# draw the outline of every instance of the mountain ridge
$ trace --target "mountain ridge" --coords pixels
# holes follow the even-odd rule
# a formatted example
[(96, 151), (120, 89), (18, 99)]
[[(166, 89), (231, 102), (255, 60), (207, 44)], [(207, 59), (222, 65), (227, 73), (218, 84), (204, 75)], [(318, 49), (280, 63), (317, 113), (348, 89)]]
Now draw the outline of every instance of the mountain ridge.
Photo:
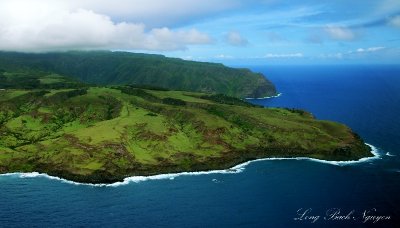
[(14, 71), (19, 69), (30, 70), (34, 70), (54, 73), (80, 80), (86, 83), (105, 85), (138, 84), (162, 87), (168, 89), (210, 93), (218, 93), (240, 98), (251, 97), (257, 98), (276, 95), (277, 93), (274, 85), (260, 73), (254, 73), (247, 69), (241, 68), (239, 69), (227, 67), (218, 63), (198, 62), (166, 57), (161, 55), (124, 52), (98, 51), (72, 51), (68, 52), (34, 53), (4, 52), (0, 52), (0, 69), (7, 71)]

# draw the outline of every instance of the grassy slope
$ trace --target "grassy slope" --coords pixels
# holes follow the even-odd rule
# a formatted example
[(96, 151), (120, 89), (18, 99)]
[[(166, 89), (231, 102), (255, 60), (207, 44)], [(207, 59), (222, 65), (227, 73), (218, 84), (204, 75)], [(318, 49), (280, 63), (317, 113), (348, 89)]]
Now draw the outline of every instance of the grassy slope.
[(75, 52), (30, 54), (24, 53), (0, 52), (0, 75), (2, 70), (9, 71), (27, 70), (32, 71), (41, 71), (64, 75), (89, 83), (104, 85), (131, 84), (141, 84), (157, 86), (177, 90), (195, 91), (211, 93), (221, 93), (232, 96), (239, 97), (262, 97), (276, 95), (276, 91), (274, 85), (270, 82), (261, 74), (254, 73), (247, 69), (236, 69), (227, 67), (221, 64), (189, 61), (173, 58), (169, 58), (159, 55), (140, 54), (121, 52), (96, 51), (98, 52)]
[[(369, 150), (357, 136), (344, 125), (327, 121), (317, 121), (309, 113), (293, 110), (270, 108), (252, 107), (248, 104), (233, 100), (211, 98), (203, 94), (190, 92), (131, 89), (122, 93), (119, 88), (92, 87), (85, 91), (81, 89), (38, 91), (10, 90), (0, 91), (0, 172), (31, 171), (40, 171), (78, 181), (95, 183), (116, 181), (130, 175), (147, 175), (160, 173), (228, 168), (238, 163), (252, 159), (264, 157), (282, 157), (305, 156), (330, 160), (343, 160), (356, 159), (370, 155)], [(231, 101), (237, 105), (228, 105)]]
[(31, 89), (44, 88), (49, 89), (72, 88), (78, 88), (84, 86), (83, 84), (71, 78), (64, 77), (60, 75), (52, 73), (48, 73), (43, 71), (33, 70), (18, 70), (6, 72), (4, 70), (0, 70), (0, 89), (16, 89), (14, 88), (23, 89)]

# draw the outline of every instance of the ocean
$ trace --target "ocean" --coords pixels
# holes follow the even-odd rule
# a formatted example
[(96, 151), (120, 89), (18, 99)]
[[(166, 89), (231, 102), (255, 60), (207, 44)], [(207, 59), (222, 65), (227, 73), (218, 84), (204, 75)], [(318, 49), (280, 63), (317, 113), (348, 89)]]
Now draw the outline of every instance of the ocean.
[(269, 107), (288, 107), (308, 110), (319, 119), (333, 120), (347, 124), (368, 143), (376, 147), (380, 157), (353, 164), (333, 164), (307, 160), (268, 160), (253, 162), (244, 166), (240, 166), (233, 170), (200, 175), (164, 175), (151, 178), (133, 178), (129, 181), (111, 186), (100, 186), (80, 185), (36, 174), (24, 175), (17, 174), (0, 175), (0, 227), (191, 227), (395, 227), (400, 223), (400, 70), (400, 66), (386, 65), (347, 65), (345, 66), (250, 66), (252, 70), (265, 74), (276, 86), (281, 96), (274, 98), (251, 100), (251, 102)]

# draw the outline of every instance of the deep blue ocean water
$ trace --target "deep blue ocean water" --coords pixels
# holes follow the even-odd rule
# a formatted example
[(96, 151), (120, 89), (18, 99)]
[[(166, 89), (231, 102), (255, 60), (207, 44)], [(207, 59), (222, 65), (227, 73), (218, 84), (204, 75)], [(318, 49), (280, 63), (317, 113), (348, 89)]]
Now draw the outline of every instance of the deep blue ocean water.
[[(195, 176), (182, 176), (172, 179), (151, 180), (115, 187), (80, 186), (42, 177), (24, 178), (16, 176), (0, 176), (0, 227), (47, 227), (51, 226), (108, 227), (300, 227), (335, 227), (339, 225), (343, 227), (399, 227), (400, 217), (400, 66), (359, 66), (285, 66), (251, 67), (255, 71), (262, 72), (275, 83), (282, 97), (251, 101), (266, 106), (302, 108), (310, 111), (318, 118), (343, 122), (356, 131), (367, 142), (379, 148), (381, 158), (354, 165), (339, 166), (303, 160), (260, 161), (249, 164), (242, 173), (235, 174), (214, 174)], [(334, 208), (340, 209), (340, 215), (345, 215), (353, 211), (350, 221), (344, 218), (339, 221), (323, 220), (327, 211)], [(390, 216), (390, 220), (363, 223), (362, 215), (365, 210), (371, 215)], [(294, 220), (300, 217), (298, 211), (303, 212), (308, 209), (312, 211), (306, 215), (321, 216), (313, 225), (310, 220)]]

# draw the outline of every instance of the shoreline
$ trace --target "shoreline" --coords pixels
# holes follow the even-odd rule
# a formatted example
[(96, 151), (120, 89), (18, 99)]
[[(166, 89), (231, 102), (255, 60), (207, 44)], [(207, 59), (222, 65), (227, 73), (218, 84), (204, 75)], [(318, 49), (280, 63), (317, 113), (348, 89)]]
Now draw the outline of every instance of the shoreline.
[(19, 178), (28, 178), (43, 177), (48, 179), (60, 181), (63, 183), (96, 187), (116, 187), (130, 184), (131, 183), (138, 183), (143, 181), (154, 180), (168, 179), (172, 180), (177, 177), (182, 176), (193, 176), (215, 174), (235, 174), (240, 173), (244, 171), (246, 166), (252, 163), (261, 161), (276, 160), (306, 160), (321, 163), (340, 166), (356, 164), (366, 162), (370, 160), (380, 159), (380, 155), (378, 152), (378, 148), (370, 144), (364, 143), (371, 148), (372, 157), (368, 157), (362, 158), (358, 160), (342, 161), (331, 161), (318, 159), (314, 158), (304, 157), (282, 158), (276, 157), (256, 159), (239, 164), (227, 169), (217, 170), (204, 171), (190, 172), (172, 173), (160, 174), (149, 176), (135, 176), (127, 177), (122, 181), (117, 182), (109, 184), (99, 184), (83, 183), (77, 182), (54, 176), (51, 176), (45, 173), (33, 172), (25, 173), (19, 172), (0, 174), (0, 177), (5, 176), (15, 176)]
[(276, 98), (281, 96), (282, 94), (283, 93), (279, 93), (276, 95), (263, 97), (261, 98), (243, 98), (246, 100), (259, 100), (271, 98)]

